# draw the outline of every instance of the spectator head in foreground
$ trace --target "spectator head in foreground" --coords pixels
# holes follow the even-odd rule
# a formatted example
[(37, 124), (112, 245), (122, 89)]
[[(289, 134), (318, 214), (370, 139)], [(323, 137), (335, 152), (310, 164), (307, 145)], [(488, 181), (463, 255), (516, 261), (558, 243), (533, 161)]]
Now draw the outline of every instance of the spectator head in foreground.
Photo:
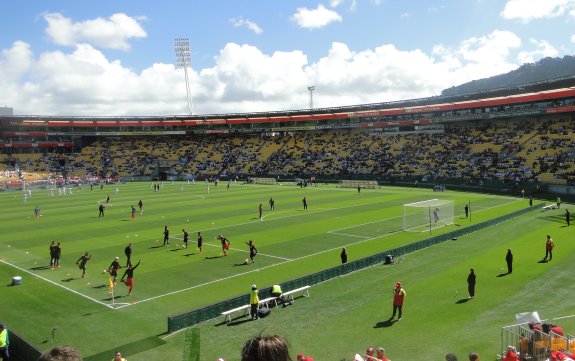
[(291, 361), (286, 340), (282, 337), (277, 335), (269, 336), (263, 336), (259, 335), (247, 341), (244, 346), (241, 353), (241, 361)]
[(457, 361), (457, 357), (453, 354), (452, 353), (448, 353), (445, 357), (445, 360), (448, 361)]
[(37, 361), (82, 361), (83, 359), (81, 355), (77, 350), (70, 346), (57, 346), (45, 352), (39, 357)]

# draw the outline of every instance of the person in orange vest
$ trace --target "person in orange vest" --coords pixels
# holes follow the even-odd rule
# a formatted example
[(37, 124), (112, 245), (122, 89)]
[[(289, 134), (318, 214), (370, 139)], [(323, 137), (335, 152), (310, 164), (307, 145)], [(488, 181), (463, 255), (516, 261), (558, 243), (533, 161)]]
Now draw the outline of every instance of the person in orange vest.
[(393, 299), (393, 314), (391, 318), (394, 318), (396, 314), (396, 311), (399, 311), (398, 316), (398, 321), (400, 321), (402, 317), (402, 308), (403, 306), (406, 293), (402, 286), (400, 282), (396, 282), (395, 287), (393, 291), (394, 298)]

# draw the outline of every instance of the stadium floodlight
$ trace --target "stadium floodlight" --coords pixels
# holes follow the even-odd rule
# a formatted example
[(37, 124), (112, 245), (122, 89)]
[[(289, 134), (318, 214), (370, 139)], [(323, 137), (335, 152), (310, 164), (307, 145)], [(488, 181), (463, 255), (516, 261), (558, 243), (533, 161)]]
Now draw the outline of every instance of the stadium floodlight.
[(433, 199), (414, 203), (404, 204), (403, 209), (403, 227), (404, 231), (421, 232), (453, 224), (454, 222), (454, 202), (451, 200)]
[(188, 67), (191, 68), (191, 63), (190, 42), (189, 38), (176, 38), (174, 41), (174, 46), (176, 57), (176, 66), (184, 69), (185, 79), (186, 84), (187, 100), (188, 110), (190, 115), (194, 115), (194, 109), (191, 94), (189, 82), (188, 71)]
[(313, 108), (313, 91), (314, 91), (316, 87), (314, 86), (308, 86), (308, 88), (307, 88), (310, 94), (310, 110), (314, 109)]

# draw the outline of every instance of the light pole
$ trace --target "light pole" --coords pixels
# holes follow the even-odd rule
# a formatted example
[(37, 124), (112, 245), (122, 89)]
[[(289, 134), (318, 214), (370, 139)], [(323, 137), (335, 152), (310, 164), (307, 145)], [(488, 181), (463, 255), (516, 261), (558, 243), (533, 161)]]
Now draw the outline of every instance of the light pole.
[(308, 86), (308, 88), (307, 88), (310, 94), (310, 109), (313, 109), (313, 91), (314, 91), (316, 87), (314, 86)]
[(194, 109), (191, 94), (187, 69), (190, 67), (191, 69), (191, 62), (190, 43), (189, 38), (176, 38), (174, 41), (174, 48), (176, 56), (176, 66), (184, 69), (185, 79), (186, 84), (187, 100), (188, 110), (190, 115), (194, 115)]

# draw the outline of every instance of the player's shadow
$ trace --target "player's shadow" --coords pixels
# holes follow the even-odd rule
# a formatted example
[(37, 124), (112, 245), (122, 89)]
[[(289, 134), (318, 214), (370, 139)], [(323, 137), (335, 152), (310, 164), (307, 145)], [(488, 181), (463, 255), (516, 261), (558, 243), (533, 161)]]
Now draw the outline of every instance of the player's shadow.
[(238, 263), (234, 264), (234, 267), (241, 266), (246, 266), (250, 263), (241, 262), (243, 263)]
[(183, 256), (187, 257), (195, 255), (195, 253), (190, 253), (183, 255)]
[(544, 259), (541, 260), (537, 262), (540, 263), (545, 263), (550, 262), (548, 260)]
[(126, 297), (126, 296), (121, 295), (117, 295), (116, 297), (116, 295), (113, 297), (104, 298), (103, 300), (108, 301), (116, 300)]
[(385, 328), (393, 326), (398, 320), (395, 319), (391, 317), (390, 318), (384, 321), (381, 321), (375, 324), (373, 328)]
[(176, 249), (171, 249), (170, 252), (176, 252), (182, 250), (179, 248), (174, 248)]
[(37, 267), (32, 267), (29, 269), (34, 270), (46, 270), (52, 268), (49, 266), (35, 266)]
[(96, 289), (100, 289), (105, 288), (110, 286), (105, 284), (104, 284), (100, 284), (102, 285), (92, 286), (92, 288)]
[(156, 245), (158, 246), (153, 246), (149, 247), (149, 249), (153, 249), (165, 247), (162, 245)]
[(225, 256), (219, 255), (221, 256), (217, 256), (205, 257), (206, 260), (213, 259), (221, 258)]
[(63, 282), (70, 282), (76, 278), (72, 277), (70, 278), (60, 280)]
[(468, 302), (472, 299), (470, 298), (462, 298), (455, 302), (457, 304), (463, 304)]
[(508, 273), (501, 273), (495, 277), (504, 277), (511, 274), (512, 273), (506, 272)]

